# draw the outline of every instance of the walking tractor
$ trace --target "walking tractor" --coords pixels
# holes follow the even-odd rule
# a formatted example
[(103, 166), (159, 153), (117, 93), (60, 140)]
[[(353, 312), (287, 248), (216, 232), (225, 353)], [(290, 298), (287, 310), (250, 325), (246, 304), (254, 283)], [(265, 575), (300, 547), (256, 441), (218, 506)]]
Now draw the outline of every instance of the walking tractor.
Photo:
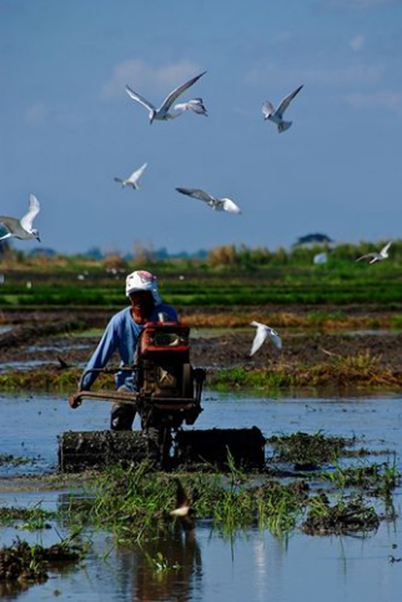
[[(258, 458), (258, 464), (264, 459), (264, 441), (259, 429), (238, 429), (182, 430), (183, 424), (193, 425), (202, 411), (201, 398), (206, 372), (203, 368), (194, 368), (190, 362), (190, 328), (183, 323), (162, 321), (148, 322), (144, 327), (137, 346), (134, 366), (122, 368), (135, 374), (136, 392), (117, 390), (81, 391), (75, 394), (75, 408), (84, 398), (110, 401), (134, 405), (141, 422), (141, 431), (64, 432), (59, 439), (59, 463), (62, 470), (66, 470), (123, 461), (138, 461), (148, 458), (158, 461), (162, 466), (170, 466), (190, 461), (226, 462), (229, 451), (236, 460)], [(116, 373), (121, 367), (95, 370), (105, 373)]]

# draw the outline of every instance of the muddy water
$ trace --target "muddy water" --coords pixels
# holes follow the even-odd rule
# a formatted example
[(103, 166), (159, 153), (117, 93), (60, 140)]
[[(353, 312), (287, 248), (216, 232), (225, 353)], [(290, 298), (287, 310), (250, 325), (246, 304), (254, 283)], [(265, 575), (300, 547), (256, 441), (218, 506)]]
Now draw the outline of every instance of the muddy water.
[[(225, 539), (206, 521), (198, 521), (195, 530), (187, 536), (180, 532), (166, 541), (159, 540), (130, 549), (115, 546), (109, 534), (103, 533), (88, 533), (94, 543), (82, 566), (63, 573), (51, 573), (49, 581), (42, 585), (30, 586), (25, 592), (3, 593), (3, 599), (50, 600), (57, 596), (62, 599), (120, 601), (145, 600), (254, 601), (297, 602), (304, 601), (349, 602), (399, 602), (402, 589), (402, 562), (389, 562), (402, 557), (402, 518), (390, 522), (383, 521), (375, 534), (365, 537), (310, 537), (295, 529), (288, 538), (280, 539), (256, 529), (245, 530), (231, 539)], [(195, 426), (199, 428), (259, 426), (265, 435), (288, 434), (302, 430), (311, 434), (321, 430), (326, 434), (358, 437), (366, 448), (390, 451), (383, 459), (394, 458), (402, 471), (402, 398), (397, 395), (336, 397), (313, 397), (307, 393), (268, 399), (262, 397), (225, 395), (209, 391), (204, 396), (204, 410)], [(32, 505), (41, 501), (43, 507), (53, 509), (66, 502), (69, 490), (47, 491), (31, 486), (26, 492), (15, 486), (15, 477), (19, 477), (19, 485), (30, 482), (21, 475), (53, 472), (57, 466), (57, 435), (66, 430), (95, 430), (108, 428), (109, 408), (106, 402), (86, 401), (78, 410), (70, 410), (64, 398), (51, 396), (3, 395), (0, 399), (0, 453), (24, 457), (31, 462), (20, 466), (0, 466), (0, 505), (13, 504)], [(9, 544), (15, 536), (49, 545), (64, 533), (62, 525), (37, 533), (0, 528), (0, 542)], [(167, 572), (158, 571), (151, 561), (160, 551), (171, 567)], [(394, 496), (395, 510), (399, 516), (402, 511), (401, 489)], [(381, 502), (373, 500), (379, 509)]]

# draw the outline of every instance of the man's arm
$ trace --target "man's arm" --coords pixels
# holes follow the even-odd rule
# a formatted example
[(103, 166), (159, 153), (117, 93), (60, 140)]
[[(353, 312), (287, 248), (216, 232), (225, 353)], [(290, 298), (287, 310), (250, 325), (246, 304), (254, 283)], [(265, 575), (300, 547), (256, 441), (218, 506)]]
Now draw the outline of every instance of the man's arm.
[(75, 409), (81, 405), (82, 401), (78, 396), (80, 392), (89, 390), (99, 374), (98, 372), (90, 372), (90, 370), (97, 369), (101, 369), (105, 367), (116, 348), (118, 343), (117, 334), (113, 318), (112, 319), (107, 326), (101, 339), (96, 349), (90, 359), (81, 377), (78, 389), (78, 391), (69, 397), (69, 403), (71, 407)]
[(89, 390), (99, 374), (98, 372), (88, 372), (91, 370), (103, 369), (107, 364), (117, 347), (118, 343), (117, 328), (116, 330), (113, 317), (107, 326), (101, 339), (96, 349), (90, 359), (82, 375), (79, 388), (82, 390)]

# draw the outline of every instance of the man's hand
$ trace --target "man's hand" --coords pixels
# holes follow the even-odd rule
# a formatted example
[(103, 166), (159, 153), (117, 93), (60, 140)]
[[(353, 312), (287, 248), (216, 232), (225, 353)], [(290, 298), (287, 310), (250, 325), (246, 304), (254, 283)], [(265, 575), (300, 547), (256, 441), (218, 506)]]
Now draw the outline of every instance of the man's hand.
[(81, 405), (83, 400), (78, 397), (82, 394), (81, 393), (79, 390), (78, 392), (71, 395), (68, 400), (71, 407), (71, 408), (75, 409)]

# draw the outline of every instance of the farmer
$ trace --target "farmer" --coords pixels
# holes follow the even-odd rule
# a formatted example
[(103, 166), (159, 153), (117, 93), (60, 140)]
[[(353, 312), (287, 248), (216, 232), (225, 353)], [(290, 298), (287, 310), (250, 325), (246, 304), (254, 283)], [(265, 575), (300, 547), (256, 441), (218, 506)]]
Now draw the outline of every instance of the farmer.
[[(160, 320), (163, 313), (163, 320), (178, 321), (176, 311), (171, 307), (163, 303), (158, 291), (156, 277), (147, 271), (141, 270), (129, 274), (126, 279), (126, 296), (130, 298), (131, 305), (120, 311), (111, 318), (97, 347), (87, 365), (80, 382), (80, 391), (89, 391), (100, 372), (86, 372), (90, 370), (105, 368), (113, 353), (117, 350), (120, 357), (120, 368), (133, 366), (135, 359), (135, 353), (140, 334), (146, 322)], [(115, 401), (112, 406), (111, 417), (111, 430), (131, 430), (136, 411), (135, 406)], [(129, 370), (120, 370), (115, 374), (116, 388), (120, 391), (132, 392), (136, 390), (134, 372)], [(70, 407), (77, 408), (81, 402), (74, 393), (69, 399)]]

